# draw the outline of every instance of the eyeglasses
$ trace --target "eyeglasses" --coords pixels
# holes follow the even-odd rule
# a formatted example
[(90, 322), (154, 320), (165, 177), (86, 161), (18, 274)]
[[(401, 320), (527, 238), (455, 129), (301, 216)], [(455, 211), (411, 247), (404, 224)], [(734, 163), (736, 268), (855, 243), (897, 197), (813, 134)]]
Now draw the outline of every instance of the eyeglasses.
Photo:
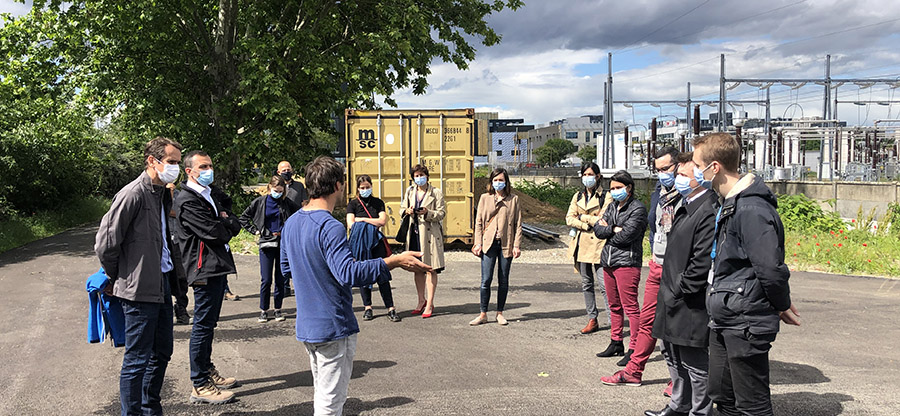
[(654, 164), (651, 169), (652, 173), (666, 172), (669, 172), (672, 168), (678, 165), (677, 163), (673, 163), (667, 166), (666, 166), (661, 169), (656, 169)]

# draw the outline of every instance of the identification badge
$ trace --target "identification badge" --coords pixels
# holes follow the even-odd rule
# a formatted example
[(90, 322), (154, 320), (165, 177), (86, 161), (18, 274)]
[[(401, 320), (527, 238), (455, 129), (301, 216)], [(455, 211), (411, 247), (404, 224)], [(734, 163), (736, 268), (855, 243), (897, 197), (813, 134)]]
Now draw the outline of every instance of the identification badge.
[(708, 275), (708, 278), (707, 283), (710, 285), (714, 284), (713, 283), (715, 266), (714, 268), (714, 261), (711, 265)]
[(673, 219), (674, 210), (672, 206), (663, 207), (663, 213), (660, 220), (660, 227), (663, 233), (668, 233), (671, 231)]

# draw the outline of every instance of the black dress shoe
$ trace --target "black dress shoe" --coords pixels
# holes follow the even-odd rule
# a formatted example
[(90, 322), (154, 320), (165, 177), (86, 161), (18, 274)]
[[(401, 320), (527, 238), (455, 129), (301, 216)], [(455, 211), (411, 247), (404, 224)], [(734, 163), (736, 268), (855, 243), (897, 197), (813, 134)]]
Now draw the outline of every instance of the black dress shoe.
[(633, 352), (634, 351), (630, 349), (625, 352), (625, 353), (623, 357), (620, 361), (617, 362), (617, 366), (623, 367), (627, 366), (628, 363)]
[(601, 357), (624, 356), (624, 346), (622, 340), (618, 341), (611, 341), (607, 348), (603, 352), (597, 353), (597, 357)]
[(645, 416), (688, 416), (688, 413), (678, 412), (671, 409), (671, 408), (667, 406), (658, 412), (648, 410), (644, 412)]
[(397, 314), (395, 310), (391, 310), (388, 312), (388, 316), (391, 322), (399, 322), (402, 320), (401, 319)]
[(373, 310), (371, 309), (366, 309), (364, 312), (363, 316), (363, 320), (364, 320), (368, 321), (373, 319)]

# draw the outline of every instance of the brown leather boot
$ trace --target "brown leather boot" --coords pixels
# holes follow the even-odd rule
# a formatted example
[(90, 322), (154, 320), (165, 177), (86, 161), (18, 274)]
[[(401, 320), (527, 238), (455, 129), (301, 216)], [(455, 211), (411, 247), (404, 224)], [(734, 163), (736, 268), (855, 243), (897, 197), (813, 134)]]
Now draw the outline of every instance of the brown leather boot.
[(587, 334), (595, 332), (599, 330), (599, 326), (596, 318), (591, 318), (588, 323), (580, 332), (583, 334)]
[(219, 389), (211, 379), (206, 384), (200, 387), (193, 387), (193, 388), (190, 398), (191, 403), (225, 404), (234, 400), (234, 393), (232, 392)]

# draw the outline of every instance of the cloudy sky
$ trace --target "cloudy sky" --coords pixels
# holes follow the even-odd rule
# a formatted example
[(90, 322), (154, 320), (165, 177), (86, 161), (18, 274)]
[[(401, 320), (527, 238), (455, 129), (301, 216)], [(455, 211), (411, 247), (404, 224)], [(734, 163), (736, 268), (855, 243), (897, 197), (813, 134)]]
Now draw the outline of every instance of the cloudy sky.
[[(501, 45), (483, 49), (467, 71), (459, 71), (452, 65), (436, 64), (427, 95), (400, 94), (395, 97), (401, 107), (474, 107), (479, 110), (497, 111), (504, 117), (524, 118), (529, 123), (539, 124), (564, 117), (602, 113), (603, 87), (607, 70), (607, 52), (613, 52), (614, 98), (618, 100), (685, 99), (687, 82), (691, 82), (693, 98), (712, 99), (718, 98), (719, 54), (726, 54), (726, 77), (793, 78), (824, 76), (826, 54), (832, 56), (832, 77), (857, 78), (873, 77), (896, 78), (900, 75), (900, 2), (893, 0), (642, 0), (539, 0), (526, 0), (526, 6), (514, 12), (505, 11), (490, 18), (491, 25), (504, 37)], [(771, 87), (772, 116), (822, 115), (823, 87), (810, 84), (798, 89), (777, 85)], [(900, 118), (900, 104), (889, 106), (840, 104), (837, 114), (851, 124), (868, 123), (880, 118)], [(663, 107), (635, 106), (633, 110), (617, 105), (616, 119), (644, 123), (655, 114), (684, 116), (684, 108), (672, 105)], [(838, 90), (840, 100), (900, 100), (888, 86), (877, 86), (860, 90), (856, 85), (845, 85)], [(742, 85), (728, 92), (731, 99), (764, 99), (764, 94), (758, 88)], [(744, 106), (750, 117), (764, 116), (764, 107)], [(703, 107), (703, 117), (715, 108)]]
[[(726, 77), (793, 78), (824, 76), (825, 56), (831, 54), (833, 78), (899, 78), (900, 70), (900, 1), (890, 0), (570, 0), (526, 0), (523, 8), (490, 16), (489, 22), (504, 38), (499, 46), (479, 49), (479, 55), (465, 72), (450, 64), (435, 63), (427, 94), (418, 97), (406, 91), (394, 95), (401, 108), (450, 108), (473, 107), (481, 111), (498, 111), (502, 117), (521, 118), (536, 125), (565, 117), (602, 113), (603, 87), (606, 76), (608, 51), (613, 53), (614, 89), (615, 100), (685, 99), (687, 82), (691, 82), (694, 99), (714, 99), (718, 97), (719, 54), (726, 54)], [(823, 87), (810, 84), (796, 89), (780, 85), (771, 86), (772, 116), (822, 115)], [(889, 106), (859, 106), (852, 104), (840, 104), (837, 115), (851, 124), (871, 124), (875, 119), (900, 118), (900, 104)], [(658, 108), (648, 106), (616, 107), (616, 119), (645, 123), (654, 115), (684, 115), (685, 109), (672, 104)], [(884, 85), (861, 89), (855, 85), (844, 85), (837, 90), (840, 100), (900, 100), (900, 94)], [(763, 99), (765, 94), (755, 87), (741, 85), (729, 91), (729, 99)], [(24, 13), (28, 6), (8, 0), (0, 0), (0, 12)], [(744, 106), (750, 117), (764, 116), (763, 107)], [(703, 118), (715, 108), (703, 107)]]

